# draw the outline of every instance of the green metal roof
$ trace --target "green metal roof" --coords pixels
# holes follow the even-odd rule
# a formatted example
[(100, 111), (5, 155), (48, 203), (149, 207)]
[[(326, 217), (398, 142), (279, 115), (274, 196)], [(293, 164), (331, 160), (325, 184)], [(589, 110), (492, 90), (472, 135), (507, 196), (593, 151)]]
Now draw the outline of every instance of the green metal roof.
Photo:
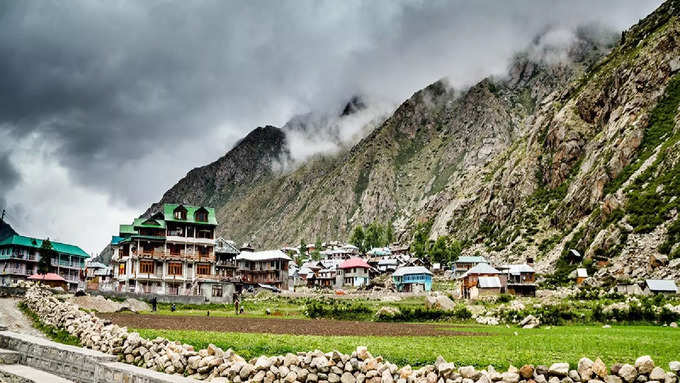
[(122, 236), (124, 234), (137, 234), (137, 231), (135, 231), (133, 225), (121, 224), (119, 227), (119, 232), (121, 235)]
[(135, 218), (133, 224), (134, 228), (146, 228), (165, 229), (166, 225), (165, 221), (161, 220), (157, 220), (149, 218)]
[[(17, 235), (14, 235), (1, 241), (0, 242), (0, 247), (10, 245), (29, 247), (39, 249), (42, 244), (42, 240), (34, 238)], [(84, 258), (90, 258), (90, 256), (78, 246), (51, 241), (54, 250), (63, 254), (68, 254)]]
[[(165, 221), (172, 222), (183, 222), (199, 224), (213, 225), (217, 225), (217, 222), (215, 213), (214, 208), (188, 205), (170, 204), (164, 204), (163, 209)], [(183, 206), (187, 211), (187, 220), (179, 220), (175, 219), (174, 215), (174, 211), (178, 206)], [(197, 221), (195, 219), (195, 212), (203, 207), (208, 213), (208, 218), (207, 222)]]

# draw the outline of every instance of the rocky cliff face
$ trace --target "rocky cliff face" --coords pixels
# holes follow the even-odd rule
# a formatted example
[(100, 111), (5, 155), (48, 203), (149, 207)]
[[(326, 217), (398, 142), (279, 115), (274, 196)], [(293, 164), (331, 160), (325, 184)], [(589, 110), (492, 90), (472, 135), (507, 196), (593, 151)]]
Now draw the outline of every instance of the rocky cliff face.
[(163, 195), (162, 199), (158, 203), (154, 204), (145, 212), (143, 216), (149, 216), (158, 211), (162, 203), (180, 203), (218, 207), (231, 200), (247, 192), (249, 188), (273, 177), (291, 160), (286, 145), (286, 137), (281, 129), (271, 126), (266, 126), (255, 129), (239, 142), (226, 155), (209, 165), (191, 170), (185, 177)]
[(269, 127), (268, 141), (261, 143), (252, 134), (221, 159), (207, 167), (196, 169), (163, 196), (162, 201), (207, 204), (217, 207), (221, 234), (239, 241), (249, 240), (264, 248), (298, 243), (300, 239), (346, 239), (353, 226), (374, 221), (393, 222), (400, 241), (407, 242), (416, 222), (432, 221), (431, 238), (449, 233), (464, 242), (468, 253), (480, 252), (499, 262), (535, 259), (540, 271), (562, 275), (572, 267), (566, 254), (573, 248), (586, 257), (585, 264), (603, 277), (679, 276), (670, 266), (680, 254), (677, 243), (680, 236), (677, 214), (680, 171), (678, 115), (680, 54), (680, 1), (669, 1), (624, 34), (614, 48), (582, 31), (560, 60), (548, 59), (550, 50), (538, 44), (516, 57), (506, 77), (485, 79), (468, 89), (453, 89), (441, 80), (412, 95), (388, 118), (354, 146), (332, 155), (315, 156), (282, 175), (272, 171), (272, 165), (286, 158), (285, 135)]

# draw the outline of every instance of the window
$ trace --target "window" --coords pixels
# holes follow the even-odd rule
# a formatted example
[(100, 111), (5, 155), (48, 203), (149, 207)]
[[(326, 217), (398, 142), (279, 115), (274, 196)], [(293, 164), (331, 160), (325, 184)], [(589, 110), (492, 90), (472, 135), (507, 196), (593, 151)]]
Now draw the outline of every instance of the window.
[(178, 262), (170, 262), (168, 265), (168, 275), (182, 276), (182, 263)]
[(203, 207), (195, 212), (195, 220), (201, 222), (207, 222), (208, 220), (208, 212)]
[(201, 264), (197, 265), (197, 274), (200, 275), (210, 275), (210, 270), (211, 268), (209, 264)]
[(176, 208), (173, 213), (174, 219), (179, 220), (186, 220), (187, 211), (186, 210), (183, 206), (180, 206)]
[(154, 266), (155, 266), (153, 261), (141, 261), (140, 264), (140, 273), (145, 273), (150, 274), (154, 273)]
[(207, 256), (208, 254), (208, 248), (204, 246), (199, 246), (198, 251), (199, 249), (199, 255), (202, 256)]
[(126, 264), (124, 263), (120, 263), (119, 266), (119, 275), (125, 275), (126, 273)]
[(213, 285), (212, 288), (212, 296), (215, 297), (222, 297), (223, 292), (222, 287), (221, 285)]

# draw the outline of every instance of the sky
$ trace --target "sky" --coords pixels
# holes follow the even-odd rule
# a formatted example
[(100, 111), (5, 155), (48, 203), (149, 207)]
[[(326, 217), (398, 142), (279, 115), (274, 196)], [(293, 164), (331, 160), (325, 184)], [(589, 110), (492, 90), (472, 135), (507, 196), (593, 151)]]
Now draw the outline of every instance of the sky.
[[(116, 233), (118, 225), (139, 215), (190, 170), (218, 159), (253, 128), (266, 125), (282, 126), (294, 116), (307, 113), (337, 113), (352, 96), (361, 96), (369, 106), (366, 113), (340, 128), (343, 139), (355, 139), (364, 123), (393, 109), (414, 92), (443, 77), (456, 88), (466, 87), (489, 75), (503, 75), (513, 54), (527, 47), (538, 35), (571, 36), (576, 27), (594, 23), (617, 32), (624, 30), (655, 9), (661, 1), (621, 0), (593, 0), (439, 1), (435, 0), (295, 1), (241, 1), (12, 0), (0, 2), (0, 209), (7, 209), (7, 221), (22, 234), (77, 244), (89, 253), (98, 253)], [(299, 161), (316, 151), (330, 150), (322, 137), (309, 146), (299, 142), (291, 149)]]

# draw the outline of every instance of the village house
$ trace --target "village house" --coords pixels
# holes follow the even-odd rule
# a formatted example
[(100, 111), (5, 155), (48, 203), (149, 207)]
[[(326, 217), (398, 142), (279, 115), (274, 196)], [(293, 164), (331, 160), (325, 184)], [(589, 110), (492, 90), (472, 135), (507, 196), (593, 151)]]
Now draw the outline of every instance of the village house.
[(338, 248), (336, 249), (328, 249), (320, 252), (321, 258), (325, 260), (345, 260), (349, 258), (355, 254), (350, 251), (346, 250), (342, 248)]
[(485, 296), (499, 294), (505, 288), (506, 280), (506, 276), (496, 269), (486, 263), (480, 263), (470, 269), (462, 276), (461, 291), (461, 298), (475, 299), (481, 296)]
[(148, 218), (136, 218), (131, 225), (120, 225), (119, 236), (114, 237), (111, 243), (113, 251), (112, 262), (117, 291), (145, 294), (184, 295), (202, 295), (212, 301), (230, 301), (234, 287), (232, 283), (222, 281), (216, 273), (215, 262), (215, 242), (214, 234), (217, 224), (214, 208), (177, 204), (164, 204), (161, 211)]
[(356, 257), (345, 261), (339, 266), (336, 276), (336, 286), (345, 286), (360, 287), (368, 284), (370, 280), (370, 271), (372, 268), (367, 262), (360, 258)]
[[(40, 249), (42, 245), (42, 240), (35, 238), (18, 235), (12, 235), (0, 241), (0, 284), (7, 285), (17, 282), (37, 273), (37, 265), (40, 258)], [(51, 260), (51, 266), (49, 272), (53, 273), (64, 279), (69, 290), (73, 291), (85, 287), (83, 271), (84, 273), (85, 262), (90, 256), (78, 246), (58, 242), (50, 241), (54, 250), (57, 252), (57, 256)]]
[(402, 256), (409, 255), (409, 251), (410, 247), (407, 245), (393, 245), (389, 246), (390, 253), (394, 256)]
[(395, 258), (388, 257), (381, 259), (378, 261), (377, 268), (379, 271), (383, 273), (388, 272), (394, 272), (398, 267), (399, 263), (397, 259)]
[(584, 281), (584, 280), (588, 278), (588, 274), (587, 269), (583, 268), (576, 268), (568, 277), (571, 279), (575, 280), (575, 281), (577, 285), (581, 285)]
[(481, 256), (461, 256), (454, 262), (453, 269), (453, 278), (461, 278), (467, 271), (476, 266), (480, 264), (486, 264), (487, 262), (485, 258)]
[(413, 266), (409, 267), (399, 267), (392, 275), (394, 284), (398, 292), (414, 292), (431, 291), (432, 285), (432, 272), (421, 266)]
[(644, 286), (643, 293), (645, 295), (661, 294), (666, 295), (675, 295), (679, 292), (674, 280), (657, 280), (647, 279)]
[(291, 258), (282, 251), (278, 250), (254, 251), (242, 251), (236, 258), (240, 279), (243, 284), (255, 287), (263, 285), (273, 286), (279, 289), (287, 290), (288, 286), (289, 278), (288, 274)]
[(232, 241), (226, 240), (221, 237), (215, 240), (215, 268), (217, 276), (222, 281), (233, 282), (235, 283), (240, 281), (237, 274), (237, 265), (236, 258), (240, 252), (236, 247), (236, 244)]
[(317, 286), (324, 288), (333, 288), (335, 284), (337, 272), (337, 268), (329, 268), (325, 269), (319, 270), (319, 274), (317, 278)]
[(85, 272), (86, 288), (88, 290), (99, 290), (103, 291), (112, 290), (113, 276), (112, 268), (99, 262), (90, 262), (86, 264)]
[(535, 296), (537, 286), (535, 282), (535, 270), (527, 264), (515, 264), (511, 265), (505, 265), (498, 268), (501, 272), (505, 274), (507, 282), (506, 291), (511, 294), (519, 296)]

